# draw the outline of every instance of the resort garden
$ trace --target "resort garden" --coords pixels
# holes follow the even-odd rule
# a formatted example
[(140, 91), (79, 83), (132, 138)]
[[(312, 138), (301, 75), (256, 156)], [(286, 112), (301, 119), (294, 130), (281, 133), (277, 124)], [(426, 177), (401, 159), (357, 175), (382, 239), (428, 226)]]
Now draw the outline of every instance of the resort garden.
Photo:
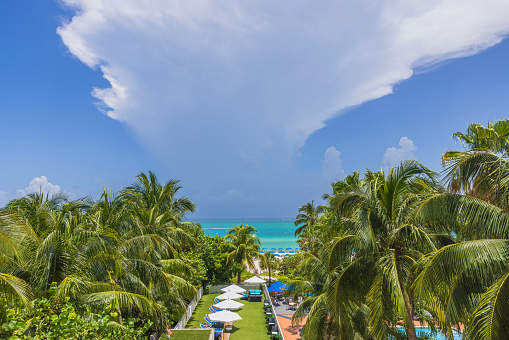
[[(301, 207), (295, 221), (300, 250), (298, 254), (279, 259), (269, 252), (262, 252), (256, 229), (248, 225), (233, 226), (225, 237), (205, 236), (200, 224), (188, 222), (196, 206), (182, 194), (177, 180), (160, 183), (153, 173), (140, 173), (132, 184), (114, 195), (105, 190), (97, 202), (87, 198), (71, 200), (63, 193), (50, 197), (44, 193), (33, 193), (13, 201), (0, 210), (0, 337), (7, 339), (133, 339), (164, 338), (172, 332), (171, 339), (209, 339), (201, 328), (217, 294), (204, 294), (185, 329), (172, 331), (201, 287), (227, 283), (240, 283), (257, 271), (268, 281), (282, 280), (288, 288), (280, 294), (301, 298), (292, 319), (295, 325), (306, 319), (302, 339), (425, 339), (462, 337), (477, 340), (509, 339), (509, 119), (485, 126), (472, 123), (465, 133), (455, 133), (454, 138), (463, 145), (463, 151), (446, 151), (442, 157), (444, 169), (440, 175), (416, 161), (406, 161), (386, 171), (353, 173), (334, 183), (322, 206), (311, 202)], [(270, 339), (262, 302), (247, 302), (238, 312), (243, 319), (234, 323), (230, 339)], [(426, 326), (431, 334), (423, 334), (421, 326)]]

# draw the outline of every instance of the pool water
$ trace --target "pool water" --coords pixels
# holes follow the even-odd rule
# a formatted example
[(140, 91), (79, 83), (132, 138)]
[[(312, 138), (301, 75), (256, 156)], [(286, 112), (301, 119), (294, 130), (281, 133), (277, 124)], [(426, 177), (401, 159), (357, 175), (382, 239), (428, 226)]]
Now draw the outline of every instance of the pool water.
[[(429, 335), (433, 337), (433, 339), (442, 340), (447, 340), (447, 338), (440, 332), (439, 332), (434, 335), (433, 334), (430, 327), (416, 326), (416, 331), (418, 336), (423, 335)], [(462, 339), (462, 335), (458, 332), (457, 331), (453, 331), (453, 339), (456, 340), (460, 340)], [(401, 331), (404, 332), (404, 329), (401, 328)]]

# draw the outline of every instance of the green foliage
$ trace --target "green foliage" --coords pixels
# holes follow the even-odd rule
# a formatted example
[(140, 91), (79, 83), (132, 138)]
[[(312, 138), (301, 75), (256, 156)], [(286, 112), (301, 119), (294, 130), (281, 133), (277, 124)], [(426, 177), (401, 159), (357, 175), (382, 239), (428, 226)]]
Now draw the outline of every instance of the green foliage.
[[(227, 261), (228, 267), (237, 264), (242, 266), (246, 265), (251, 269), (255, 269), (254, 260), (256, 258), (261, 258), (259, 253), (261, 242), (260, 238), (256, 236), (257, 229), (249, 225), (245, 225), (241, 223), (240, 225), (236, 225), (228, 230), (228, 232), (225, 237), (226, 240), (230, 241), (235, 248), (228, 256)], [(242, 271), (237, 271), (237, 284), (240, 284)]]
[(99, 314), (92, 313), (90, 307), (85, 308), (85, 313), (79, 313), (68, 297), (61, 299), (52, 296), (48, 298), (42, 298), (33, 300), (33, 310), (9, 308), (7, 312), (7, 319), (1, 326), (0, 333), (1, 337), (11, 340), (34, 339), (71, 339), (88, 340), (99, 339), (103, 340), (124, 339), (146, 339), (146, 333), (153, 324), (148, 320), (143, 321), (136, 318), (130, 318), (122, 319), (118, 313), (110, 306), (106, 307)]
[(235, 264), (231, 266), (226, 265), (229, 253), (234, 250), (234, 246), (223, 238), (216, 236), (212, 237), (206, 236), (198, 243), (195, 251), (198, 253), (204, 265), (206, 271), (204, 284), (215, 284), (229, 282), (232, 277), (237, 273), (242, 270), (242, 266)]
[(285, 257), (280, 261), (278, 268), (281, 275), (282, 274), (285, 276), (293, 276), (295, 273), (297, 268), (301, 261), (301, 257), (293, 255), (295, 256)]
[[(179, 194), (181, 188), (177, 180), (160, 183), (153, 172), (139, 174), (132, 185), (121, 190), (120, 195), (112, 196), (106, 189), (97, 203), (87, 198), (69, 201), (65, 195), (50, 196), (34, 193), (13, 201), (0, 212), (0, 298), (24, 315), (31, 312), (31, 300), (48, 298), (52, 283), (56, 282), (55, 298), (59, 301), (67, 297), (77, 306), (88, 306), (90, 310), (77, 309), (78, 319), (90, 312), (100, 313), (110, 304), (120, 320), (137, 319), (151, 320), (153, 330), (165, 331), (172, 321), (179, 319), (196, 290), (187, 279), (198, 285), (204, 278), (204, 265), (199, 257), (191, 254), (186, 258), (183, 254), (195, 246), (196, 241), (193, 236), (200, 234), (199, 225), (182, 222), (186, 215), (194, 211), (195, 206), (189, 199)], [(0, 323), (5, 317), (5, 309), (0, 309)], [(52, 318), (59, 317), (61, 311), (54, 311)]]
[(189, 282), (196, 286), (201, 286), (203, 282), (206, 282), (207, 278), (207, 271), (206, 264), (202, 257), (196, 252), (192, 251), (185, 254), (185, 262), (193, 269), (190, 274), (186, 278)]
[[(466, 133), (456, 132), (453, 137), (464, 145), (466, 151), (446, 151), (442, 158), (445, 169), (442, 183), (437, 175), (415, 161), (408, 161), (386, 172), (372, 172), (367, 170), (363, 178), (357, 171), (332, 185), (332, 194), (323, 195), (328, 201), (325, 213), (301, 231), (299, 242), (303, 251), (304, 260), (293, 274), (302, 277), (294, 280), (297, 293), (314, 292), (315, 297), (306, 298), (295, 314), (294, 321), (303, 317), (306, 309), (310, 309), (305, 332), (306, 340), (329, 338), (382, 339), (417, 339), (412, 320), (416, 318), (430, 325), (433, 330), (439, 330), (449, 338), (453, 336), (452, 330), (465, 327), (468, 339), (484, 340), (509, 339), (508, 297), (509, 293), (509, 172), (509, 119), (486, 125), (470, 124)], [(405, 325), (405, 333), (400, 332), (397, 325)], [(418, 337), (425, 339), (435, 337), (431, 334)]]

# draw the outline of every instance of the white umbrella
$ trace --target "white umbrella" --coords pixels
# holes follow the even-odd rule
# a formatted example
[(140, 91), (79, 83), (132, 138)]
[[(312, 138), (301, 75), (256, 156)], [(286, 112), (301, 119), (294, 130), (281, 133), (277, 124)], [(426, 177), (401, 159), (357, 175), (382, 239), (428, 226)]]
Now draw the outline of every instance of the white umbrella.
[(241, 303), (233, 300), (225, 300), (223, 301), (218, 303), (213, 306), (220, 309), (231, 309), (235, 310), (240, 308), (244, 306), (245, 305)]
[(226, 292), (243, 293), (246, 291), (246, 290), (234, 284), (231, 285), (227, 287), (222, 288), (221, 291)]
[(244, 281), (245, 284), (262, 284), (266, 282), (266, 281), (256, 276), (252, 277), (251, 278)]
[(222, 300), (226, 300), (230, 299), (233, 300), (238, 299), (243, 297), (243, 296), (233, 292), (227, 292), (218, 296), (217, 299)]
[(242, 320), (242, 319), (237, 313), (229, 311), (221, 311), (210, 314), (209, 315), (209, 319), (214, 322), (221, 322), (228, 323)]

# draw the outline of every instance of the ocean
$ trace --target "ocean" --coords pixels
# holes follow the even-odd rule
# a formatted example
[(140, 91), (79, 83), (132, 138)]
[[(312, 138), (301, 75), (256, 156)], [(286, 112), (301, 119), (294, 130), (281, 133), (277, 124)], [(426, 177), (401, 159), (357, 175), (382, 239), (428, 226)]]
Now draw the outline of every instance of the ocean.
[(204, 231), (205, 235), (211, 236), (215, 236), (216, 234), (221, 237), (224, 237), (230, 228), (241, 223), (251, 225), (258, 230), (257, 236), (261, 239), (263, 248), (285, 248), (294, 248), (299, 247), (294, 236), (295, 227), (294, 224), (294, 219), (288, 218), (282, 218), (280, 219), (192, 219), (192, 221), (200, 223)]

